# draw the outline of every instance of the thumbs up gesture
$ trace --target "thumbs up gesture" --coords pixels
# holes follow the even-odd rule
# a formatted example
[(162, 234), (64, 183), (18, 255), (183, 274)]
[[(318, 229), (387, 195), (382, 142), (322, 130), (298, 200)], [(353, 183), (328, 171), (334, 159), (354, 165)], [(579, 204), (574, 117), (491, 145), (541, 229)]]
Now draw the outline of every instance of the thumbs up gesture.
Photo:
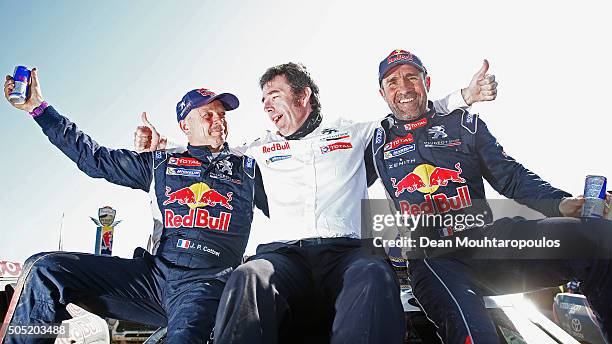
[(469, 106), (477, 102), (488, 101), (495, 100), (497, 95), (497, 86), (498, 84), (495, 80), (495, 76), (487, 73), (489, 66), (489, 62), (485, 59), (481, 68), (473, 77), (468, 87), (461, 90), (463, 98)]
[(162, 149), (165, 149), (166, 143), (167, 141), (165, 137), (162, 137), (152, 124), (148, 120), (146, 112), (142, 112), (141, 118), (143, 125), (137, 127), (134, 134), (134, 147), (137, 152), (151, 152)]

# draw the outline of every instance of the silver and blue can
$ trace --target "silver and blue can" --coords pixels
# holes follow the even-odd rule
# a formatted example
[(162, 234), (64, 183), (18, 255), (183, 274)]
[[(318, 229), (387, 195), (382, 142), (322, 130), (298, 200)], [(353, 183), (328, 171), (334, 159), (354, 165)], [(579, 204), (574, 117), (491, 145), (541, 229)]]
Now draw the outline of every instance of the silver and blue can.
[(612, 191), (607, 191), (608, 195), (608, 202), (607, 202), (609, 210), (608, 214), (607, 219), (612, 220)]
[(26, 102), (27, 98), (28, 85), (31, 73), (31, 72), (27, 67), (23, 66), (17, 66), (15, 68), (13, 77), (15, 85), (13, 91), (9, 93), (9, 101), (15, 104), (22, 104)]
[(607, 181), (606, 177), (602, 176), (588, 175), (585, 180), (584, 194), (585, 200), (582, 210), (582, 217), (588, 217), (603, 218), (605, 205), (606, 205), (606, 187)]

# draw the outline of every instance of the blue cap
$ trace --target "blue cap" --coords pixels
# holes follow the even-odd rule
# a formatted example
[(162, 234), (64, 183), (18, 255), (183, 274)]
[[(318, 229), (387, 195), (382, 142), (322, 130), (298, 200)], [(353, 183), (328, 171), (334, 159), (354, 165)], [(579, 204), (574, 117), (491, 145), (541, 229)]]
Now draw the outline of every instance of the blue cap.
[(412, 65), (422, 71), (427, 76), (427, 71), (425, 67), (419, 58), (411, 53), (404, 50), (398, 49), (393, 51), (384, 59), (383, 59), (379, 65), (379, 84), (381, 84), (383, 79), (388, 71), (392, 68), (398, 65), (404, 64), (408, 64)]
[(230, 93), (225, 93), (217, 94), (204, 88), (189, 91), (176, 106), (177, 120), (179, 122), (184, 119), (190, 111), (197, 108), (210, 103), (218, 99), (223, 105), (226, 111), (229, 111), (235, 109), (239, 106), (239, 101), (237, 97)]

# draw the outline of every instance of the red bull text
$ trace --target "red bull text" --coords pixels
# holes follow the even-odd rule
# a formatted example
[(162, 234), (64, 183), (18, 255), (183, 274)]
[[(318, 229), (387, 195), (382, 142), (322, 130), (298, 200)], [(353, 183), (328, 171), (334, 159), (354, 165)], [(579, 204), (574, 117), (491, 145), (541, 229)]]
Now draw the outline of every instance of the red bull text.
[(164, 215), (164, 224), (166, 228), (206, 228), (214, 230), (218, 230), (228, 232), (232, 214), (225, 212), (221, 212), (219, 217), (214, 217), (205, 209), (198, 208), (196, 209), (191, 209), (187, 215), (181, 215), (175, 214), (173, 210), (169, 209), (166, 209)]
[(288, 140), (287, 142), (283, 143), (274, 143), (270, 145), (264, 146), (262, 148), (262, 152), (265, 153), (269, 153), (283, 150), (290, 149), (290, 145)]
[(438, 213), (445, 213), (454, 210), (458, 210), (464, 208), (471, 207), (472, 203), (469, 191), (468, 186), (463, 186), (456, 189), (458, 195), (449, 197), (442, 193), (432, 195), (428, 194), (424, 195), (425, 201), (420, 204), (416, 203), (412, 204), (407, 201), (400, 201), (400, 211), (403, 213), (414, 214), (414, 215), (423, 213), (427, 214)]

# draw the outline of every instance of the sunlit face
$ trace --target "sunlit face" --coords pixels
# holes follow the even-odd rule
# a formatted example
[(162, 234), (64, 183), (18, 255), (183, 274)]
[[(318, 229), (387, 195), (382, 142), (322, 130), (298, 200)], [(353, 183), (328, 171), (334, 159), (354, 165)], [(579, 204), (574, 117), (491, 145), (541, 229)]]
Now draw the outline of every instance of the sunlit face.
[(216, 100), (213, 102), (191, 110), (185, 118), (180, 123), (180, 127), (187, 136), (190, 144), (196, 146), (209, 146), (214, 149), (222, 146), (226, 139), (227, 133), (227, 125), (225, 117), (225, 109), (223, 105), (220, 101)]
[(429, 77), (424, 77), (423, 72), (413, 65), (407, 64), (402, 64), (391, 69), (382, 80), (380, 92), (395, 116), (400, 119), (407, 120), (414, 119), (427, 111), (427, 92), (429, 91), (430, 83)]
[(281, 135), (286, 136), (295, 133), (306, 120), (310, 111), (310, 105), (308, 100), (310, 96), (309, 87), (304, 94), (296, 97), (293, 93), (289, 83), (284, 75), (279, 75), (264, 85), (262, 99), (264, 110), (270, 119), (277, 128)]

